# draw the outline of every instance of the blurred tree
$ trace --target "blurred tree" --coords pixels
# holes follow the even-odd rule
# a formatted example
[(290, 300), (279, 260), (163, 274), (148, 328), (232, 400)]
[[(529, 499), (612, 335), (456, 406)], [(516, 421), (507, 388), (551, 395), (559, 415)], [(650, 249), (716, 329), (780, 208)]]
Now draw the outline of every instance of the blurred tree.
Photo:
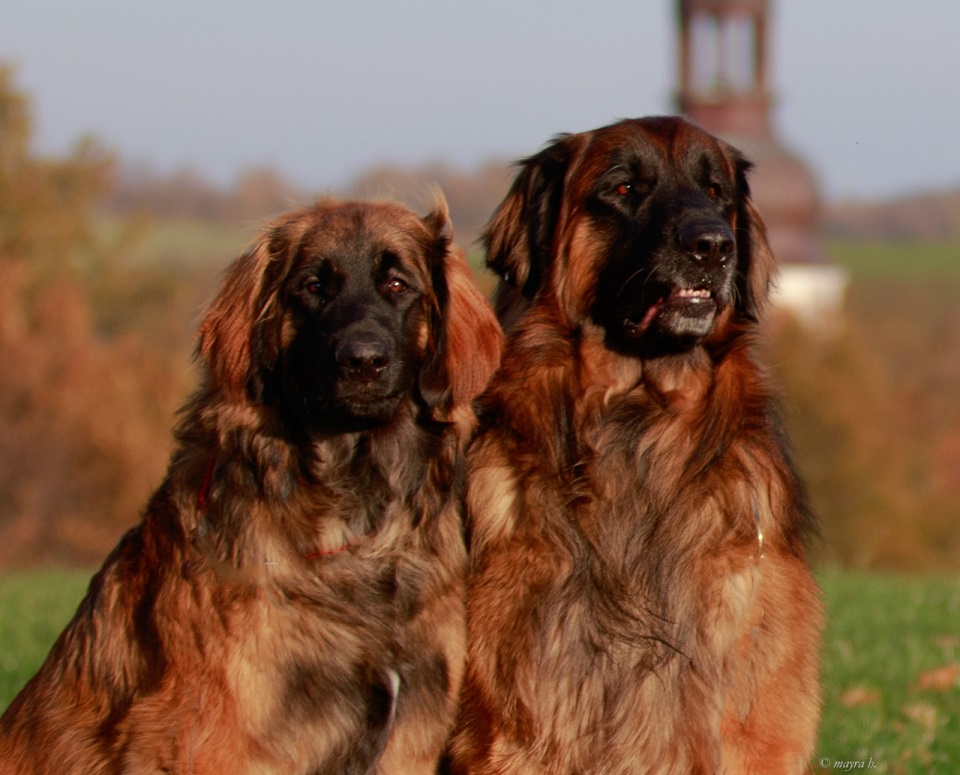
[(0, 251), (7, 261), (18, 260), (32, 263), (36, 274), (71, 265), (76, 269), (95, 243), (90, 210), (111, 184), (112, 162), (108, 154), (91, 140), (82, 141), (68, 160), (42, 160), (31, 157), (29, 150), (31, 123), (26, 96), (14, 88), (12, 68), (0, 65)]
[(276, 216), (304, 204), (305, 195), (300, 189), (288, 183), (274, 170), (262, 167), (247, 170), (241, 174), (235, 186), (231, 204), (228, 214), (234, 220), (257, 223), (261, 222), (268, 217)]
[(817, 337), (788, 320), (776, 320), (769, 333), (767, 357), (783, 387), (788, 430), (796, 448), (796, 457), (821, 520), (824, 542), (817, 548), (819, 560), (841, 567), (900, 569), (957, 569), (960, 565), (960, 393), (960, 314), (956, 309), (957, 283), (887, 282), (860, 280), (852, 285), (844, 329), (831, 337)]
[(432, 186), (440, 187), (447, 199), (455, 229), (455, 240), (466, 249), (478, 248), (477, 242), (487, 221), (509, 188), (514, 172), (507, 163), (490, 162), (473, 171), (463, 172), (441, 163), (414, 169), (385, 165), (375, 168), (353, 180), (345, 190), (348, 195), (366, 198), (386, 197), (398, 199), (420, 211), (430, 206)]
[(111, 209), (120, 214), (147, 213), (154, 218), (214, 221), (221, 218), (224, 208), (222, 194), (198, 173), (190, 169), (179, 170), (164, 176), (157, 173), (147, 165), (120, 165), (116, 185), (111, 192), (108, 201)]
[(808, 486), (821, 523), (824, 545), (817, 547), (819, 558), (837, 566), (866, 568), (891, 559), (883, 552), (896, 525), (905, 522), (913, 509), (905, 485), (905, 457), (894, 452), (898, 418), (891, 412), (892, 392), (876, 355), (865, 343), (854, 321), (847, 320), (847, 328), (834, 338), (819, 338), (790, 320), (779, 320), (773, 330), (770, 358), (785, 392), (787, 430), (796, 449), (797, 463)]
[(29, 152), (31, 124), (27, 97), (14, 87), (12, 69), (0, 66), (0, 363), (0, 426), (0, 565), (48, 560), (90, 563), (97, 560), (123, 529), (135, 521), (143, 499), (160, 478), (167, 453), (173, 395), (183, 395), (183, 370), (171, 370), (167, 359), (134, 335), (104, 336), (89, 288), (100, 282), (114, 257), (98, 235), (94, 209), (111, 184), (113, 165), (109, 155), (92, 141), (82, 141), (67, 159), (37, 159)]
[[(242, 230), (308, 198), (269, 170), (254, 169), (240, 177), (232, 190), (220, 190), (189, 170), (161, 177), (142, 167), (120, 167), (100, 145), (85, 140), (65, 159), (38, 159), (31, 153), (29, 100), (15, 86), (12, 70), (0, 66), (0, 491), (0, 566), (40, 561), (97, 562), (132, 522), (165, 469), (174, 412), (192, 384), (186, 355), (201, 295), (210, 290), (210, 266), (195, 274), (163, 256), (146, 265), (124, 261), (130, 238), (123, 227), (119, 241), (106, 242), (98, 210), (105, 201), (112, 209), (111, 226), (138, 211), (165, 225), (184, 220), (225, 225)], [(845, 329), (832, 338), (815, 337), (786, 320), (770, 326), (765, 355), (783, 388), (787, 425), (824, 529), (818, 559), (838, 566), (907, 569), (960, 567), (960, 313), (957, 281), (918, 283), (905, 276), (884, 283), (856, 278), (850, 290)], [(469, 248), (510, 183), (509, 166), (492, 162), (471, 173), (438, 164), (414, 170), (384, 166), (357, 178), (343, 193), (348, 196), (389, 196), (423, 209), (429, 206), (431, 185), (439, 185), (448, 197), (459, 243)], [(489, 288), (489, 274), (477, 276)]]

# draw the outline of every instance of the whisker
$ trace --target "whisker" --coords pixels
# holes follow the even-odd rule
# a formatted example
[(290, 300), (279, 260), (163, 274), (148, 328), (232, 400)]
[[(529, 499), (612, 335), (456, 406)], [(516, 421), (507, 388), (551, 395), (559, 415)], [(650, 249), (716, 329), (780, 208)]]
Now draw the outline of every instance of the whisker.
[[(616, 298), (620, 298), (626, 288), (633, 280), (644, 272), (647, 268), (640, 268), (624, 280), (619, 289), (616, 295)], [(648, 270), (647, 276), (642, 283), (642, 287), (645, 288), (649, 283), (651, 279), (651, 274)]]

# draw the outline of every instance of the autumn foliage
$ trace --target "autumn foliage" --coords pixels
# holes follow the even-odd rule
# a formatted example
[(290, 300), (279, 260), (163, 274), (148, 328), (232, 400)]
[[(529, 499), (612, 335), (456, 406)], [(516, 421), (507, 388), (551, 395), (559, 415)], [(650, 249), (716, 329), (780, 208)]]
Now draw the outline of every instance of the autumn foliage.
[(175, 408), (188, 383), (185, 357), (173, 355), (158, 338), (128, 326), (110, 326), (118, 306), (135, 294), (136, 278), (126, 277), (113, 288), (103, 286), (108, 278), (120, 281), (112, 249), (97, 238), (93, 208), (110, 186), (112, 162), (94, 143), (82, 143), (67, 160), (34, 159), (29, 150), (30, 119), (26, 98), (12, 87), (10, 70), (0, 70), (0, 363), (0, 544), (0, 565), (7, 566), (47, 561), (96, 562), (124, 529), (136, 520), (146, 492), (158, 482), (168, 453), (169, 430)]
[(956, 570), (960, 565), (960, 312), (955, 301), (960, 282), (949, 278), (894, 280), (875, 277), (855, 279), (849, 291), (844, 327), (832, 337), (816, 337), (789, 321), (771, 326), (768, 357), (785, 393), (787, 425), (796, 449), (796, 458), (809, 486), (821, 522), (823, 540), (817, 548), (820, 560), (839, 567)]
[[(66, 159), (41, 159), (32, 153), (29, 105), (9, 70), (0, 68), (0, 505), (0, 568), (48, 563), (96, 564), (132, 523), (164, 473), (176, 411), (193, 386), (190, 353), (199, 312), (228, 256), (210, 256), (203, 266), (186, 261), (133, 261), (146, 212), (156, 225), (189, 220), (235, 229), (239, 247), (259, 221), (302, 202), (306, 195), (265, 169), (244, 173), (231, 191), (220, 191), (190, 171), (164, 176), (122, 166), (94, 142), (81, 142)], [(814, 551), (820, 562), (841, 568), (960, 568), (960, 313), (956, 304), (960, 271), (942, 279), (853, 275), (842, 328), (829, 336), (816, 335), (785, 318), (769, 324), (763, 352), (784, 395), (784, 414), (800, 468), (821, 518), (823, 538)], [(512, 173), (506, 164), (491, 164), (472, 175), (437, 166), (416, 172), (384, 167), (370, 172), (339, 193), (393, 195), (408, 201), (428, 194), (431, 182), (447, 191), (459, 242), (471, 248), (480, 227), (506, 189)], [(105, 237), (104, 210), (115, 227)]]

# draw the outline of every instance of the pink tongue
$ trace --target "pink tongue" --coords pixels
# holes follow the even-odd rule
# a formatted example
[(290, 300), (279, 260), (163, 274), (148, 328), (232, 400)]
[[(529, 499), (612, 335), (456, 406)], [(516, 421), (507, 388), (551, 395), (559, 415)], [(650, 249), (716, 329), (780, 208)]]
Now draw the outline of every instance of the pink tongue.
[(663, 300), (660, 299), (649, 307), (642, 320), (639, 326), (639, 331), (642, 332), (647, 329), (661, 310), (663, 305)]

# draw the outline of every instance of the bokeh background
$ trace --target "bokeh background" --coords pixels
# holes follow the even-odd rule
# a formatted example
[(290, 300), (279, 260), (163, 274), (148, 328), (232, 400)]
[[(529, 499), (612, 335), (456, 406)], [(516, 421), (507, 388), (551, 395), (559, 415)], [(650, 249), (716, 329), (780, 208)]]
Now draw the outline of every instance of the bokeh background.
[[(623, 117), (674, 111), (678, 84), (678, 5), (670, 0), (438, 2), (169, 2), (6, 0), (0, 32), (0, 565), (95, 564), (131, 523), (163, 475), (175, 413), (195, 382), (189, 361), (196, 322), (218, 274), (266, 218), (321, 193), (395, 196), (416, 203), (433, 183), (449, 197), (459, 240), (481, 262), (475, 236), (509, 184), (511, 159), (534, 152), (557, 132), (584, 130)], [(786, 418), (824, 530), (814, 556), (823, 567), (922, 570), (960, 569), (960, 158), (957, 154), (960, 5), (947, 0), (876, 4), (870, 0), (782, 0), (771, 5), (769, 65), (773, 125), (779, 138), (810, 165), (821, 193), (821, 241), (827, 257), (850, 273), (839, 326), (830, 336), (816, 335), (782, 316), (768, 326), (767, 359), (783, 390)]]

